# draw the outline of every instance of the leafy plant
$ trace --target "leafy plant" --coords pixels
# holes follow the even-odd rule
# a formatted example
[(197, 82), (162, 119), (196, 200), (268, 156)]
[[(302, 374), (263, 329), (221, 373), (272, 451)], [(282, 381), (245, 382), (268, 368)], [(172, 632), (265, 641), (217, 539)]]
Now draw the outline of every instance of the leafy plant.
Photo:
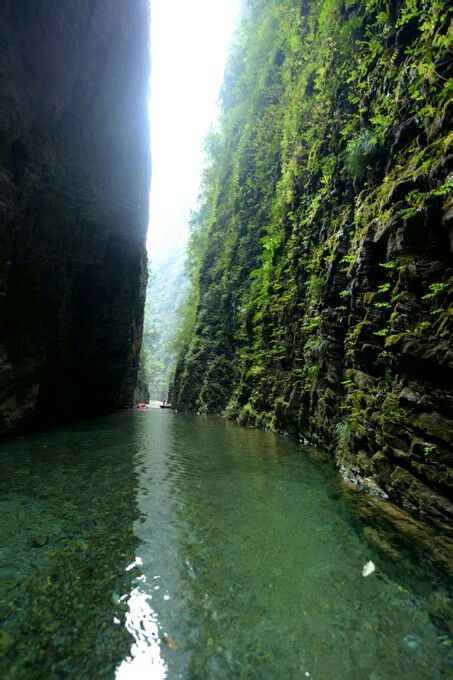
[(391, 287), (390, 283), (386, 283), (379, 286), (377, 292), (383, 294), (381, 293), (385, 293), (389, 291)]
[(336, 423), (334, 430), (337, 446), (341, 448), (345, 448), (353, 444), (354, 436), (354, 430), (351, 424), (348, 420), (343, 420)]
[(432, 283), (429, 287), (429, 292), (425, 294), (422, 298), (424, 300), (430, 300), (435, 298), (436, 297), (445, 290), (447, 289), (447, 284), (445, 283)]
[(324, 290), (325, 282), (323, 277), (318, 275), (312, 274), (309, 278), (307, 282), (307, 286), (308, 292), (311, 295), (315, 298), (319, 298), (323, 291)]
[(383, 329), (382, 329), (373, 333), (375, 335), (381, 337), (386, 337), (388, 336), (390, 332), (389, 328), (385, 328)]
[(347, 143), (345, 164), (348, 172), (355, 179), (359, 179), (363, 177), (373, 157), (378, 145), (378, 138), (370, 129), (363, 129), (358, 136), (351, 140)]

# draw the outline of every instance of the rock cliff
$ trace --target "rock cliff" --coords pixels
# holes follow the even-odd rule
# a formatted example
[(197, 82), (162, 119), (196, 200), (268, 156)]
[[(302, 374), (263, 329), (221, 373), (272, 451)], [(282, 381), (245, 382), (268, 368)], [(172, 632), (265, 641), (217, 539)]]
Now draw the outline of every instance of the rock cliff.
[(209, 140), (211, 163), (207, 169), (201, 206), (194, 223), (189, 262), (192, 284), (172, 398), (177, 409), (227, 413), (241, 422), (287, 432), (331, 449), (345, 477), (372, 492), (441, 519), (451, 518), (451, 469), (453, 444), (451, 321), (452, 294), (451, 118), (448, 3), (413, 0), (301, 0), (281, 0), (277, 2), (250, 2), (251, 12), (241, 31), (224, 81), (222, 129)]
[(148, 3), (143, 0), (19, 0), (6, 0), (0, 4), (0, 286), (0, 433), (27, 424), (99, 412), (130, 403), (134, 391), (141, 338), (146, 272), (145, 244), (150, 170), (147, 107), (149, 65), (148, 44)]

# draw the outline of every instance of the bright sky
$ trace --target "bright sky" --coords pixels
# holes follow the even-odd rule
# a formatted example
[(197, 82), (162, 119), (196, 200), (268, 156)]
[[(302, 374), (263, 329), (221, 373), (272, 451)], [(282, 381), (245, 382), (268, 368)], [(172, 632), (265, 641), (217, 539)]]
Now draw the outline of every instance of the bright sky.
[(187, 241), (189, 211), (196, 207), (203, 160), (203, 142), (210, 125), (218, 116), (217, 103), (230, 43), (240, 0), (151, 0), (151, 43), (152, 65), (150, 106), (152, 160), (152, 172), (148, 250), (151, 260), (155, 262), (174, 247), (175, 242)]

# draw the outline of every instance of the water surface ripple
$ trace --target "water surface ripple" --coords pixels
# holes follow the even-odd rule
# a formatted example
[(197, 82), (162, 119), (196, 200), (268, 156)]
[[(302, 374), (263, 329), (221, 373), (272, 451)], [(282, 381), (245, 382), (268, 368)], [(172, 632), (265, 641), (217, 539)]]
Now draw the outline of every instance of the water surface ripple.
[[(410, 522), (402, 532), (401, 523), (343, 486), (330, 462), (318, 459), (295, 443), (261, 432), (244, 429), (222, 419), (188, 416), (158, 410), (145, 412), (120, 412), (109, 417), (4, 441), (0, 446), (0, 593), (1, 597), (0, 676), (6, 678), (270, 678), (341, 678), (383, 680), (389, 678), (446, 678), (451, 672), (449, 616), (448, 566), (432, 550), (439, 538), (427, 528), (417, 532)], [(371, 559), (377, 570), (364, 579), (361, 569)]]

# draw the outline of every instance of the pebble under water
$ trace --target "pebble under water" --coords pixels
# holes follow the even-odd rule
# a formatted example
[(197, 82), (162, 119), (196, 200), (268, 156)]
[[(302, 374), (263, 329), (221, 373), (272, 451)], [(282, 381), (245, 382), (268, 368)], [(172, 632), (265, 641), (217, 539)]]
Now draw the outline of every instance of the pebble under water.
[[(0, 445), (1, 569), (0, 677), (5, 678), (283, 678), (371, 678), (447, 678), (451, 673), (449, 617), (448, 566), (438, 549), (444, 538), (396, 511), (391, 515), (343, 485), (333, 465), (293, 442), (267, 433), (245, 429), (220, 418), (188, 416), (160, 410), (122, 412), (100, 419), (6, 440)], [(361, 570), (371, 560), (376, 570), (365, 578)]]

